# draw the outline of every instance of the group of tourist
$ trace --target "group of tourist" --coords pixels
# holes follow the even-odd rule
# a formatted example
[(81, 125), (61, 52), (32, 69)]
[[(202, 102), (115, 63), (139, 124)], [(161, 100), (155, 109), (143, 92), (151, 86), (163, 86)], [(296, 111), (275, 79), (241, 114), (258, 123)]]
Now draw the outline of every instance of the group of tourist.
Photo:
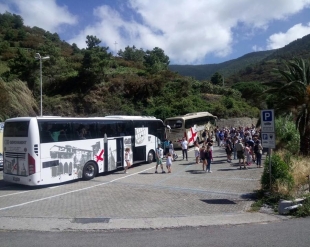
[(239, 160), (239, 169), (243, 169), (241, 168), (247, 169), (247, 166), (251, 166), (254, 162), (258, 168), (262, 168), (261, 161), (263, 149), (261, 144), (260, 137), (261, 134), (259, 129), (257, 129), (252, 125), (251, 127), (227, 128), (216, 128), (215, 133), (216, 140), (219, 146), (225, 147), (225, 149), (227, 156), (227, 162), (231, 162), (232, 158), (232, 153), (234, 158)]
[[(203, 142), (201, 146), (198, 141), (194, 141), (194, 148), (196, 164), (202, 163), (202, 170), (208, 173), (212, 173), (211, 168), (211, 163), (213, 160), (213, 145), (215, 141), (219, 147), (224, 147), (227, 155), (227, 162), (231, 163), (232, 159), (239, 159), (239, 169), (248, 169), (247, 167), (255, 163), (258, 168), (262, 167), (261, 161), (263, 150), (260, 139), (260, 130), (255, 128), (253, 125), (251, 127), (225, 128), (220, 128), (216, 127), (214, 131), (209, 131), (205, 130), (202, 135), (203, 137)], [(171, 167), (172, 163), (175, 159), (175, 154), (172, 142), (168, 140), (165, 140), (163, 149), (161, 144), (158, 144), (158, 148), (156, 148), (156, 162), (155, 173), (158, 173), (158, 166), (160, 166), (162, 173), (166, 173), (163, 166), (163, 158), (166, 157), (166, 166), (168, 173), (171, 173)], [(180, 143), (182, 150), (182, 157), (188, 161), (188, 143), (185, 136)]]

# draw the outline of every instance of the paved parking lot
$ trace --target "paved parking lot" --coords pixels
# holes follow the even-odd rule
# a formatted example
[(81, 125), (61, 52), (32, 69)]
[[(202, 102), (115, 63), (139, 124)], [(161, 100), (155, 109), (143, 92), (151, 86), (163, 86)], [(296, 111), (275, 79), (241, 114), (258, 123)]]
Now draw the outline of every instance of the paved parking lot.
[(195, 164), (193, 151), (189, 151), (189, 161), (184, 161), (180, 159), (181, 150), (177, 151), (179, 159), (172, 164), (172, 174), (154, 174), (155, 163), (136, 166), (129, 170), (128, 174), (118, 171), (109, 174), (101, 175), (90, 181), (77, 181), (50, 187), (36, 188), (14, 185), (6, 183), (2, 180), (2, 170), (0, 174), (0, 217), (2, 223), (7, 219), (17, 218), (29, 219), (33, 218), (58, 219), (69, 219), (73, 220), (89, 218), (95, 221), (99, 219), (131, 219), (177, 217), (192, 217), (223, 214), (239, 213), (247, 211), (252, 202), (252, 194), (254, 190), (259, 188), (259, 180), (263, 169), (252, 166), (247, 170), (239, 170), (236, 159), (232, 165), (226, 162), (224, 148), (214, 147), (214, 161), (211, 166), (213, 173), (206, 173), (202, 171), (201, 164)]

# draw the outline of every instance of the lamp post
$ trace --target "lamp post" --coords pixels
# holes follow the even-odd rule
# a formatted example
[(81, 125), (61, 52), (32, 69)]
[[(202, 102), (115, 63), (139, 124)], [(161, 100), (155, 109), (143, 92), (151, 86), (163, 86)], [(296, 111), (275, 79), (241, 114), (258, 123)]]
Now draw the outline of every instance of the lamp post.
[(39, 59), (40, 61), (40, 116), (42, 116), (42, 60), (45, 60), (50, 58), (49, 56), (41, 57), (42, 56), (38, 53), (36, 53), (35, 59)]

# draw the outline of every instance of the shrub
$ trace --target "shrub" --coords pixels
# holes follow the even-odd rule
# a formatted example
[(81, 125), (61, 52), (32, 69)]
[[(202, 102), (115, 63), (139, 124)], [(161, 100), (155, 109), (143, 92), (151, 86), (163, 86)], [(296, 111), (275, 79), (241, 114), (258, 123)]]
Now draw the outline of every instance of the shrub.
[(262, 189), (270, 190), (270, 189), (275, 192), (279, 192), (281, 186), (285, 187), (287, 192), (291, 191), (294, 185), (294, 181), (293, 177), (290, 172), (290, 168), (288, 164), (284, 161), (281, 158), (278, 154), (273, 154), (271, 157), (271, 189), (270, 186), (270, 179), (269, 162), (269, 158), (265, 159), (264, 169), (261, 180)]
[(298, 208), (296, 212), (294, 214), (295, 216), (300, 217), (305, 217), (310, 215), (310, 196), (309, 196), (302, 202), (302, 206)]

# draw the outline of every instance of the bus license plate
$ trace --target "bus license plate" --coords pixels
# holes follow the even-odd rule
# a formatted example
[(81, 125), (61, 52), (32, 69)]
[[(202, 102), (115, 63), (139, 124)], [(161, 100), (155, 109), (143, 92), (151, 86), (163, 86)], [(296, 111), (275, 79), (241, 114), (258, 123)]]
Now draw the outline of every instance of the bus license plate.
[(13, 177), (13, 181), (20, 181), (20, 178), (18, 177)]

